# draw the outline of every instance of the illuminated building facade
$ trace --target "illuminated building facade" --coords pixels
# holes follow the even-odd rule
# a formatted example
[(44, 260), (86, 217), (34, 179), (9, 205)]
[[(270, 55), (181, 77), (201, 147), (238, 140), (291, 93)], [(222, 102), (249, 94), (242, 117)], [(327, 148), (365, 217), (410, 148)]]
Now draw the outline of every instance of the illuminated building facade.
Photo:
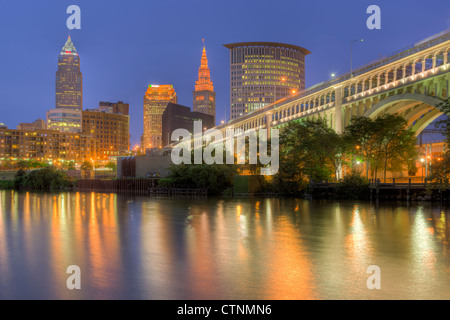
[(82, 74), (80, 70), (80, 58), (70, 36), (69, 36), (61, 52), (58, 57), (58, 69), (56, 73), (56, 108), (66, 108), (78, 110), (82, 110)]
[(33, 131), (4, 129), (0, 129), (0, 158), (19, 159), (29, 159), (41, 161), (69, 161), (73, 160), (77, 162), (82, 162), (91, 158), (91, 145), (90, 136), (73, 133), (64, 133), (52, 130), (37, 130)]
[(230, 50), (230, 102), (231, 106), (230, 119), (235, 119), (247, 113), (250, 113), (276, 101), (297, 92), (305, 89), (305, 58), (310, 52), (304, 48), (288, 44), (269, 42), (244, 42), (223, 45)]
[(53, 130), (57, 130), (62, 132), (79, 133), (82, 131), (81, 121), (82, 119), (82, 110), (72, 109), (54, 108), (56, 109), (51, 109), (47, 111), (46, 115), (47, 125), (47, 129)]
[(176, 93), (172, 85), (149, 85), (144, 96), (144, 126), (143, 139), (144, 143), (143, 150), (162, 147), (162, 115), (166, 107), (169, 102), (177, 103), (177, 98)]
[(87, 109), (86, 111), (82, 111), (82, 133), (91, 137), (92, 147), (92, 157), (97, 160), (107, 160), (111, 157), (124, 156), (128, 155), (130, 146), (129, 121), (129, 116), (117, 113), (101, 111), (101, 109)]
[(74, 44), (69, 36), (58, 57), (58, 69), (56, 73), (55, 102), (55, 109), (48, 110), (46, 115), (47, 129), (58, 130), (62, 132), (81, 133), (82, 89), (82, 75), (80, 69), (80, 59)]
[(215, 121), (216, 94), (214, 91), (213, 83), (210, 77), (210, 71), (208, 65), (208, 59), (207, 59), (205, 46), (203, 46), (203, 50), (201, 60), (201, 64), (198, 73), (198, 79), (195, 85), (195, 90), (193, 93), (193, 112), (199, 112), (204, 113), (213, 116)]

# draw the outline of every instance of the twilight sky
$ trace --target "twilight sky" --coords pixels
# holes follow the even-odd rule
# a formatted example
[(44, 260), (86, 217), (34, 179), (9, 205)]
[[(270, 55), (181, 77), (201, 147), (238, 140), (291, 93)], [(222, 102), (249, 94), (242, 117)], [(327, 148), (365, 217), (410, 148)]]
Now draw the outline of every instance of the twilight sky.
[[(83, 108), (96, 108), (99, 101), (111, 101), (124, 100), (130, 104), (131, 126), (131, 145), (138, 143), (143, 128), (143, 96), (148, 84), (173, 84), (181, 104), (192, 107), (192, 94), (200, 62), (202, 46), (201, 38), (205, 39), (211, 75), (217, 94), (217, 122), (229, 115), (229, 52), (222, 44), (245, 41), (268, 41), (289, 43), (307, 48), (313, 53), (306, 57), (306, 87), (328, 79), (331, 73), (341, 74), (350, 70), (350, 41), (364, 37), (364, 42), (353, 47), (353, 68), (405, 47), (450, 27), (450, 6), (447, 0), (369, 0), (316, 1), (290, 0), (157, 0), (44, 0), (0, 0), (0, 121), (14, 129), (19, 122), (31, 122), (39, 118), (45, 119), (45, 112), (55, 105), (55, 73), (57, 69), (57, 57), (68, 36), (66, 7), (73, 4), (81, 7), (81, 30), (72, 30), (70, 34), (80, 56), (83, 76)], [(366, 8), (373, 4), (381, 7), (381, 30), (368, 30)]]

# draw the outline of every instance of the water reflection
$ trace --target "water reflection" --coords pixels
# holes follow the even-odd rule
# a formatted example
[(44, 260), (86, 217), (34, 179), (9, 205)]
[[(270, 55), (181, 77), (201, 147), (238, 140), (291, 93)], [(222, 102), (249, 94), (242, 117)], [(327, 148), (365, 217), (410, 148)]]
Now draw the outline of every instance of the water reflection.
[[(0, 298), (31, 298), (94, 299), (119, 298), (162, 299), (323, 299), (372, 298), (383, 299), (412, 298), (450, 298), (449, 217), (445, 207), (392, 204), (375, 207), (367, 203), (322, 202), (288, 199), (260, 199), (256, 198), (195, 200), (183, 199), (160, 199), (97, 193), (43, 193), (0, 191)], [(382, 271), (382, 289), (374, 291), (366, 288), (367, 266), (377, 264)], [(66, 268), (74, 264), (80, 266), (82, 273), (82, 290), (68, 290)]]

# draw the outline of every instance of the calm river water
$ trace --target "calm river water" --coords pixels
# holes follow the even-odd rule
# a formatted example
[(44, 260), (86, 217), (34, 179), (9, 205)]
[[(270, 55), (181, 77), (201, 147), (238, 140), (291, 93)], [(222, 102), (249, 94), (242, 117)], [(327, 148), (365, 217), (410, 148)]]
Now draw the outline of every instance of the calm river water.
[[(426, 203), (399, 203), (374, 205), (369, 203), (333, 202), (269, 198), (184, 199), (139, 197), (135, 196), (97, 193), (44, 193), (0, 191), (0, 299), (7, 299), (301, 299), (450, 299), (450, 209)], [(81, 290), (69, 290), (66, 285), (69, 265), (78, 265), (81, 271)], [(379, 266), (381, 289), (368, 290), (366, 282), (369, 276), (366, 269), (371, 265)]]

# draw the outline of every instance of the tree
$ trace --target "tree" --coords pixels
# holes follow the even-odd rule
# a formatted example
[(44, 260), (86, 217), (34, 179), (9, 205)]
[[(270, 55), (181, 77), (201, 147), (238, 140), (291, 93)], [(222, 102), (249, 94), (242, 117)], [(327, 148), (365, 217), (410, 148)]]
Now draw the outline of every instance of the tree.
[(92, 170), (93, 168), (93, 166), (91, 162), (89, 161), (84, 161), (81, 165), (80, 169), (83, 170)]
[(443, 112), (445, 116), (440, 120), (435, 121), (435, 125), (439, 128), (443, 129), (443, 130), (445, 134), (447, 143), (449, 143), (450, 141), (450, 98), (449, 98), (444, 101), (436, 105), (435, 107), (439, 109)]
[(19, 170), (14, 181), (14, 187), (17, 188), (33, 189), (42, 190), (60, 190), (69, 189), (73, 187), (73, 185), (71, 181), (64, 172), (61, 171), (52, 166), (50, 166), (45, 168), (37, 170), (32, 171), (26, 174), (24, 170)]
[(4, 159), (6, 160), (2, 160), (1, 163), (1, 167), (6, 169), (10, 169), (12, 166), (11, 160), (9, 159)]
[(295, 170), (297, 176), (305, 175), (314, 180), (325, 180), (330, 179), (333, 175), (337, 178), (340, 178), (340, 170), (344, 161), (347, 146), (342, 136), (338, 135), (334, 130), (328, 127), (324, 119), (307, 119), (301, 122), (293, 122), (288, 125), (280, 136), (280, 164), (284, 163), (283, 167), (294, 174)]
[(318, 119), (307, 119), (300, 122), (291, 122), (285, 127), (280, 135), (279, 171), (273, 178), (274, 189), (283, 194), (296, 196), (301, 194), (304, 190), (307, 184), (307, 179), (319, 181), (332, 179), (333, 177), (338, 180), (342, 178), (341, 175), (342, 168), (346, 161), (347, 150), (349, 145), (342, 135), (337, 134), (334, 130), (328, 127), (325, 119), (320, 118)]
[(13, 182), (13, 188), (15, 189), (19, 189), (22, 185), (24, 178), (26, 175), (26, 171), (22, 168), (18, 170), (15, 176), (15, 178)]
[[(237, 166), (233, 164), (208, 164), (204, 163), (198, 164), (187, 164), (171, 165), (169, 168), (169, 174), (166, 178), (158, 180), (158, 185), (161, 187), (176, 188), (201, 189), (207, 189), (209, 195), (217, 195), (222, 193), (233, 186), (233, 178), (237, 173)], [(191, 163), (194, 163), (194, 149), (191, 152)], [(226, 159), (226, 151), (223, 149), (223, 159)], [(203, 155), (204, 150), (203, 148), (202, 153)], [(213, 157), (215, 154), (213, 151)]]
[(375, 169), (375, 177), (379, 165), (381, 165), (384, 170), (384, 181), (386, 178), (386, 174), (389, 164), (392, 171), (394, 171), (396, 166), (402, 167), (402, 164), (407, 164), (417, 157), (416, 144), (416, 138), (413, 130), (409, 128), (406, 120), (399, 115), (385, 114), (375, 119), (375, 123), (378, 130), (375, 134), (376, 138), (376, 145), (379, 147), (375, 157), (379, 160)]
[(384, 114), (375, 119), (371, 119), (366, 117), (353, 117), (350, 125), (346, 128), (345, 133), (346, 138), (353, 144), (352, 150), (352, 154), (363, 159), (366, 164), (366, 178), (368, 178), (370, 168), (375, 179), (377, 178), (379, 168), (383, 170), (384, 179), (386, 179), (386, 174), (388, 169), (394, 170), (401, 170), (404, 164), (410, 165), (416, 156), (416, 140), (414, 132), (411, 128), (408, 128), (407, 121), (399, 115)]
[(169, 169), (170, 173), (167, 177), (158, 181), (158, 185), (161, 187), (178, 188), (203, 189), (207, 189), (209, 194), (214, 195), (220, 194), (233, 185), (233, 178), (236, 173), (236, 168), (234, 165), (216, 164), (209, 165), (205, 164), (182, 164), (178, 165), (171, 165)]
[(17, 167), (20, 169), (26, 169), (30, 167), (29, 162), (30, 161), (23, 160), (19, 160), (17, 163)]
[(448, 184), (448, 178), (447, 178), (450, 173), (450, 152), (446, 152), (446, 153), (433, 160), (431, 165), (430, 168), (430, 174), (427, 179), (429, 181), (433, 182), (433, 181), (439, 184), (442, 183)]
[[(433, 181), (448, 181), (447, 177), (450, 172), (450, 155), (449, 151), (445, 151), (442, 157), (437, 158), (442, 160), (433, 162), (430, 169), (431, 173), (428, 180)], [(441, 128), (444, 132), (447, 144), (450, 144), (450, 98), (447, 98), (446, 100), (434, 106), (439, 109), (443, 112), (445, 116), (435, 122), (436, 127)]]
[(117, 169), (117, 167), (116, 162), (111, 161), (109, 162), (105, 165), (105, 168), (111, 169), (112, 171), (116, 171)]
[(75, 168), (75, 163), (74, 161), (70, 161), (67, 166), (67, 169), (70, 170), (74, 170)]
[(375, 144), (375, 134), (378, 130), (377, 125), (373, 120), (367, 117), (352, 117), (350, 125), (346, 127), (344, 132), (345, 140), (349, 142), (350, 146), (354, 146), (351, 148), (349, 148), (349, 153), (354, 156), (361, 158), (365, 162), (366, 174), (366, 178), (370, 177), (369, 176), (369, 170), (373, 161), (374, 155), (376, 152), (377, 147)]

